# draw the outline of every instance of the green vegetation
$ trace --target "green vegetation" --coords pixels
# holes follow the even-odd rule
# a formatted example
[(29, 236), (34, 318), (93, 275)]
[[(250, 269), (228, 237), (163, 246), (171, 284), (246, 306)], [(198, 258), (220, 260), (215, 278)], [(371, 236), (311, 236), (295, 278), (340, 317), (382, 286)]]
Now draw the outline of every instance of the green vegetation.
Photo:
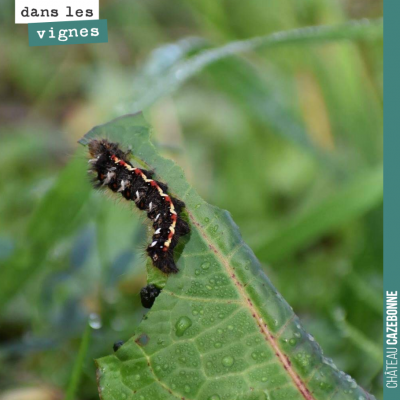
[[(217, 54), (218, 60), (198, 69), (201, 60), (229, 43), (312, 25), (351, 27), (350, 19), (381, 17), (381, 3), (335, 1), (261, 0), (218, 2), (211, 0), (172, 2), (105, 2), (100, 15), (108, 20), (110, 44), (28, 48), (26, 26), (13, 25), (13, 1), (4, 1), (0, 22), (1, 167), (0, 184), (0, 303), (2, 311), (0, 323), (0, 391), (41, 391), (41, 399), (57, 399), (75, 393), (76, 399), (97, 399), (94, 359), (111, 354), (113, 341), (130, 338), (144, 315), (137, 296), (146, 279), (143, 249), (147, 234), (140, 217), (129, 208), (93, 192), (83, 171), (84, 151), (75, 143), (85, 132), (116, 115), (144, 108), (146, 119), (151, 122), (159, 152), (181, 165), (191, 186), (209, 203), (230, 211), (246, 242), (255, 252), (270, 278), (335, 364), (376, 397), (381, 396), (382, 245), (382, 45), (379, 22), (341, 30), (341, 36), (261, 47), (241, 54)], [(88, 319), (92, 329), (89, 342), (86, 328)]]
[[(331, 359), (324, 357), (321, 349), (312, 336), (305, 332), (294, 312), (262, 271), (262, 267), (252, 251), (243, 241), (229, 213), (206, 203), (185, 180), (183, 170), (171, 161), (161, 157), (149, 140), (149, 126), (139, 113), (120, 118), (91, 130), (80, 142), (86, 144), (97, 137), (107, 137), (110, 141), (120, 143), (123, 148), (131, 147), (133, 164), (155, 171), (159, 179), (169, 183), (169, 191), (186, 202), (185, 213), (191, 225), (190, 239), (182, 238), (177, 254), (180, 258), (180, 273), (168, 277), (166, 283), (159, 281), (166, 276), (154, 269), (148, 280), (149, 284), (159, 284), (163, 289), (150, 311), (135, 331), (134, 336), (113, 355), (97, 360), (99, 391), (103, 400), (122, 399), (173, 399), (222, 400), (239, 399), (254, 392), (260, 400), (282, 399), (291, 400), (374, 399), (349, 376), (338, 370)], [(357, 343), (370, 347), (362, 335), (352, 331)]]

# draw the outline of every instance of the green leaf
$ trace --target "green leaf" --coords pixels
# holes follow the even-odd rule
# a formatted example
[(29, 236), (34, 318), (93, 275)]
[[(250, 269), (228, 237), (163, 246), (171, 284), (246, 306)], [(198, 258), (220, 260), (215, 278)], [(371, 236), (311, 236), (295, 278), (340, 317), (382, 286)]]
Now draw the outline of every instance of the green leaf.
[(140, 114), (120, 118), (93, 129), (80, 142), (85, 145), (93, 138), (105, 137), (126, 147), (131, 146), (133, 154), (132, 162), (138, 166), (154, 170), (157, 178), (168, 184), (172, 194), (185, 201), (187, 217), (191, 226), (191, 236), (183, 240), (176, 252), (180, 273), (169, 276), (164, 288), (152, 308), (137, 329), (133, 337), (114, 354), (97, 360), (98, 368), (99, 391), (103, 400), (121, 399), (130, 400), (187, 399), (210, 400), (251, 399), (320, 400), (373, 399), (348, 376), (339, 371), (330, 359), (325, 358), (318, 344), (304, 329), (291, 308), (270, 282), (250, 248), (243, 242), (237, 227), (227, 212), (206, 203), (186, 181), (182, 169), (171, 161), (161, 157), (149, 140), (149, 127)]
[(87, 213), (82, 212), (91, 193), (91, 189), (87, 177), (79, 173), (85, 165), (84, 157), (77, 157), (62, 172), (52, 187), (39, 203), (28, 224), (27, 231), (21, 235), (17, 248), (4, 265), (0, 265), (0, 309), (17, 293), (30, 278), (41, 269), (50, 250), (60, 241), (76, 230), (85, 220)]
[(311, 243), (314, 239), (359, 217), (382, 203), (383, 199), (383, 170), (382, 166), (378, 166), (353, 179), (351, 182), (346, 184), (333, 195), (325, 199), (308, 211), (302, 214), (278, 231), (257, 249), (255, 251), (262, 260), (275, 261), (292, 254), (297, 250)]
[(381, 345), (378, 345), (370, 340), (366, 335), (350, 324), (345, 318), (340, 311), (333, 314), (338, 326), (342, 330), (344, 335), (357, 347), (363, 351), (371, 357), (374, 361), (377, 370), (381, 370), (383, 363)]
[(199, 73), (208, 66), (230, 56), (248, 53), (255, 50), (293, 44), (309, 44), (343, 40), (372, 40), (383, 37), (383, 19), (369, 20), (364, 19), (331, 26), (313, 26), (284, 31), (240, 41), (231, 42), (225, 45), (215, 48), (202, 51), (188, 59), (181, 61), (177, 58), (177, 62), (166, 69), (161, 73), (151, 75), (150, 84), (144, 84), (140, 79), (135, 86), (135, 91), (132, 97), (133, 101), (126, 100), (115, 110), (119, 113), (123, 112), (138, 112), (150, 106), (159, 99), (176, 91), (187, 81)]

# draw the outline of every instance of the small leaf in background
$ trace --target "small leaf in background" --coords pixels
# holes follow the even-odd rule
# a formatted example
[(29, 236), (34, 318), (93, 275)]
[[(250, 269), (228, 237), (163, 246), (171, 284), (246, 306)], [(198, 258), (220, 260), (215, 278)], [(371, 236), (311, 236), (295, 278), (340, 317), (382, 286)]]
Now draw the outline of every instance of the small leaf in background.
[(87, 176), (78, 173), (86, 163), (83, 157), (78, 158), (70, 163), (59, 177), (57, 181), (44, 197), (38, 207), (32, 215), (26, 232), (20, 236), (18, 246), (12, 257), (5, 262), (0, 269), (0, 308), (27, 282), (32, 275), (38, 272), (43, 265), (44, 260), (50, 250), (57, 242), (66, 237), (78, 227), (84, 223), (86, 214), (82, 212), (91, 193), (90, 187)]
[(289, 224), (278, 231), (265, 242), (259, 245), (255, 251), (262, 260), (268, 262), (272, 262), (291, 255), (302, 247), (309, 245), (314, 239), (330, 232), (345, 223), (359, 217), (383, 202), (383, 168), (380, 166), (354, 178), (352, 182), (345, 184), (332, 195), (315, 205), (308, 211), (291, 220)]

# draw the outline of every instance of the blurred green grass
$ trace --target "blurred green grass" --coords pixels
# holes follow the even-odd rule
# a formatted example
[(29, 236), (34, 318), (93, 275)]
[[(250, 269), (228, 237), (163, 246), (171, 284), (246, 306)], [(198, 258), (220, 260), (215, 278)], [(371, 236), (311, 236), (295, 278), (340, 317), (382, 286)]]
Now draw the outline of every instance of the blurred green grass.
[[(138, 293), (145, 280), (143, 248), (147, 231), (133, 210), (93, 192), (82, 173), (86, 160), (76, 141), (88, 130), (122, 111), (134, 111), (146, 94), (152, 99), (160, 78), (204, 49), (247, 38), (312, 25), (341, 24), (351, 19), (381, 17), (382, 1), (286, 0), (252, 0), (247, 2), (203, 0), (168, 3), (157, 0), (146, 2), (102, 1), (101, 18), (108, 19), (110, 44), (29, 48), (27, 44), (27, 27), (14, 25), (13, 1), (3, 0), (0, 24), (0, 298), (2, 306), (0, 326), (0, 398), (20, 399), (22, 391), (33, 400), (34, 390), (44, 399), (62, 399), (70, 386), (72, 371), (82, 368), (76, 399), (98, 399), (93, 358), (111, 353), (113, 341), (128, 339), (144, 313), (138, 302)], [(378, 360), (382, 338), (382, 41), (357, 40), (261, 49), (214, 63), (171, 93), (149, 103), (144, 113), (154, 128), (155, 140), (165, 153), (183, 166), (191, 183), (207, 201), (229, 210), (243, 235), (264, 264), (269, 276), (334, 362), (376, 396), (382, 397), (381, 365)], [(84, 361), (79, 350), (89, 315), (93, 330)]]

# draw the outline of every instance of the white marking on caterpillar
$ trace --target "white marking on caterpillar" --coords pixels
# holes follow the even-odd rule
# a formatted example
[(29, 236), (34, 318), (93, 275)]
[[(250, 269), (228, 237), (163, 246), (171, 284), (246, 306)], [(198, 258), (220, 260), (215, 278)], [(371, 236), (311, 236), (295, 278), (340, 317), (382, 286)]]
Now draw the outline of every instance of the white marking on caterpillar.
[(119, 189), (118, 188), (118, 192), (121, 192), (125, 190), (126, 186), (126, 184), (129, 182), (126, 180), (122, 180), (121, 183), (121, 185)]
[(110, 183), (111, 179), (115, 176), (115, 172), (107, 172), (107, 174), (106, 178), (103, 182), (103, 185), (106, 185)]
[[(138, 189), (132, 197), (130, 193), (127, 197), (135, 201), (136, 204), (141, 210), (146, 203), (147, 207), (148, 216), (153, 221), (154, 235), (148, 251), (155, 266), (167, 273), (177, 271), (172, 255), (171, 248), (176, 245), (178, 233), (176, 229), (179, 224), (180, 215), (174, 203), (179, 202), (168, 193), (167, 186), (152, 179), (152, 172), (139, 168), (134, 167), (127, 159), (128, 153), (120, 152), (117, 144), (110, 143), (106, 140), (92, 142), (94, 146), (89, 146), (89, 152), (93, 158), (89, 163), (92, 164), (90, 171), (97, 171), (99, 183), (109, 186), (113, 185), (111, 190), (125, 193), (128, 189), (132, 189), (136, 186)], [(109, 156), (105, 162), (110, 163), (105, 171), (98, 161)], [(159, 251), (163, 251), (166, 262), (159, 264), (161, 255)], [(189, 228), (182, 227), (182, 235), (186, 234)], [(160, 239), (161, 233), (166, 233), (169, 235)], [(162, 227), (158, 227), (158, 221), (163, 221)], [(155, 193), (156, 199), (153, 203), (151, 200)], [(119, 152), (122, 159), (114, 154)], [(158, 246), (160, 250), (152, 250)], [(155, 213), (158, 209), (159, 213)]]
[[(172, 236), (168, 238), (160, 248), (168, 248), (170, 245), (175, 232), (176, 221), (174, 220), (171, 224), (169, 228), (169, 232), (171, 232)], [(169, 194), (166, 194), (159, 185), (156, 185), (156, 188), (159, 193), (161, 197), (170, 197)], [(177, 213), (173, 203), (171, 199), (169, 206), (169, 212), (173, 215), (177, 215)], [(123, 166), (130, 171), (134, 171), (138, 169), (133, 167), (129, 163), (124, 162)], [(144, 182), (149, 183), (153, 181), (153, 179), (149, 179), (142, 171), (141, 176)], [(140, 198), (138, 191), (136, 191), (136, 202), (138, 202)], [(120, 161), (116, 156), (113, 160), (117, 165)], [(149, 205), (149, 211), (151, 211), (153, 207), (152, 202)], [(158, 220), (161, 214), (158, 214), (155, 219), (155, 223)], [(154, 233), (159, 235), (160, 228)], [(155, 241), (149, 246), (152, 247), (155, 245)]]

